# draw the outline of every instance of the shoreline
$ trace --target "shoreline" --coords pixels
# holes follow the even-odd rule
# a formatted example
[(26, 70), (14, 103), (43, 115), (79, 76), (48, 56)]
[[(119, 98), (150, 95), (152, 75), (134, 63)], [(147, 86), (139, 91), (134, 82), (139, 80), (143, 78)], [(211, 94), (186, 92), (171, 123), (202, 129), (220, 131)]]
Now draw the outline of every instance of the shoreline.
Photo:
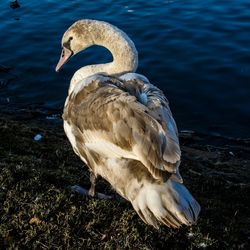
[[(0, 106), (0, 201), (3, 205), (0, 209), (0, 247), (6, 248), (49, 249), (47, 248), (72, 249), (81, 248), (88, 249), (160, 249), (167, 246), (171, 249), (195, 249), (199, 248), (214, 249), (247, 249), (250, 245), (250, 183), (250, 139), (241, 139), (224, 137), (191, 132), (181, 133), (180, 138), (182, 153), (182, 162), (180, 168), (185, 184), (201, 205), (202, 210), (197, 224), (190, 228), (185, 227), (175, 230), (163, 227), (158, 231), (142, 222), (134, 211), (130, 204), (119, 197), (115, 193), (107, 182), (99, 178), (97, 184), (97, 190), (113, 195), (117, 198), (110, 201), (94, 199), (84, 200), (80, 195), (71, 191), (68, 187), (77, 184), (88, 188), (90, 184), (88, 177), (88, 170), (74, 153), (64, 133), (60, 114), (55, 114), (53, 110), (45, 112), (36, 108), (13, 109)], [(41, 139), (37, 141), (33, 139), (37, 134), (41, 134)]]

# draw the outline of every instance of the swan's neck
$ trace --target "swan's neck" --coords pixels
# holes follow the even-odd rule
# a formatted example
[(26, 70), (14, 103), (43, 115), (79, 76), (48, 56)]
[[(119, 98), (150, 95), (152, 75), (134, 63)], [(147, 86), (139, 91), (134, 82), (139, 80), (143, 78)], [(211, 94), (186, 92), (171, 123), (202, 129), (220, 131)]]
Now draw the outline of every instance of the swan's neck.
[[(108, 75), (119, 75), (130, 72), (135, 72), (137, 68), (138, 62), (138, 57), (136, 49), (134, 43), (130, 39), (124, 32), (117, 28), (107, 23), (99, 21), (93, 21), (88, 24), (87, 31), (89, 32), (89, 36), (91, 36), (91, 40), (90, 44), (86, 46), (86, 41), (83, 36), (79, 36), (80, 43), (85, 44), (85, 48), (94, 45), (98, 45), (102, 46), (106, 48), (112, 53), (113, 57), (113, 61), (109, 63), (102, 64), (90, 65), (83, 67), (76, 71), (74, 75), (71, 80), (69, 92), (71, 92), (80, 80), (81, 81), (87, 77), (98, 73), (102, 73)], [(84, 28), (86, 32), (86, 27), (84, 27)]]

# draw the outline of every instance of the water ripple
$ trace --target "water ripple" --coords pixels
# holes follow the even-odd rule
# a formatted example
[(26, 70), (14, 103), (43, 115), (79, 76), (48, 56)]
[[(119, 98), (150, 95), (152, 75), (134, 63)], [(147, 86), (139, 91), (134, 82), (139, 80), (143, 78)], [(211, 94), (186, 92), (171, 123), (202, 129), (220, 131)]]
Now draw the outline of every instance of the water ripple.
[(20, 1), (21, 8), (11, 9), (7, 0), (2, 0), (0, 5), (2, 20), (0, 24), (1, 30), (1, 64), (13, 67), (19, 78), (0, 90), (0, 98), (10, 97), (11, 101), (36, 102), (42, 102), (46, 107), (61, 108), (65, 99), (69, 81), (74, 71), (80, 66), (85, 64), (109, 61), (111, 57), (105, 49), (99, 48), (91, 48), (72, 59), (59, 75), (53, 71), (59, 56), (61, 37), (66, 28), (76, 20), (84, 18), (101, 19), (112, 23), (127, 32), (134, 41), (139, 52), (140, 63), (138, 71), (144, 74), (155, 84), (165, 91), (169, 99), (180, 129), (191, 129), (203, 131), (212, 131), (234, 136), (249, 136), (250, 104), (250, 47), (249, 43), (250, 19), (250, 2), (246, 0), (233, 1), (223, 0), (219, 1), (213, 0), (202, 1), (198, 0), (184, 1), (185, 0), (167, 1), (154, 0), (148, 1), (127, 1), (123, 0), (113, 1), (104, 0), (98, 1), (57, 1), (53, 0), (37, 1)]

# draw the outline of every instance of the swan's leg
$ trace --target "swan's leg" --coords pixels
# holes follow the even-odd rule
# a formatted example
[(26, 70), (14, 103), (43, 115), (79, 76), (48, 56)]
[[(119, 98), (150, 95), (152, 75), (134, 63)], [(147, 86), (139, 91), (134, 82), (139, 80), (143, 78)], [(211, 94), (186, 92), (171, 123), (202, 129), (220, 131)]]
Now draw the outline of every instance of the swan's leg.
[(72, 190), (79, 193), (85, 197), (89, 197), (88, 196), (92, 197), (96, 197), (102, 199), (112, 199), (112, 196), (111, 196), (96, 192), (95, 189), (96, 183), (96, 179), (97, 179), (95, 175), (91, 172), (90, 173), (90, 178), (91, 186), (89, 190), (85, 189), (78, 185), (71, 186), (71, 190)]
[(90, 197), (91, 195), (93, 198), (96, 194), (95, 189), (96, 183), (96, 179), (97, 179), (93, 172), (90, 172), (90, 178), (91, 186), (88, 193)]

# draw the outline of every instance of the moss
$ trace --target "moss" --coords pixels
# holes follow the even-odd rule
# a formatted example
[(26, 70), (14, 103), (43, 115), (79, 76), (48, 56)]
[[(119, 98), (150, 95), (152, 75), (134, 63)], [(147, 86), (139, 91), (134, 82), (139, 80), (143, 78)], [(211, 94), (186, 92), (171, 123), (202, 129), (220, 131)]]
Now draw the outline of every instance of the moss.
[[(158, 230), (144, 224), (139, 218), (129, 203), (120, 198), (112, 200), (84, 199), (78, 194), (71, 191), (68, 187), (72, 185), (79, 184), (88, 188), (90, 184), (88, 178), (88, 170), (74, 154), (68, 141), (64, 135), (61, 124), (49, 123), (40, 119), (15, 121), (12, 116), (6, 116), (2, 115), (0, 121), (0, 204), (0, 248), (19, 249), (161, 249), (165, 248), (174, 249), (249, 249), (250, 225), (250, 186), (249, 182), (250, 170), (249, 140), (244, 141), (198, 135), (182, 136), (183, 161), (181, 170), (186, 184), (203, 207), (198, 224), (190, 228), (185, 227), (175, 230), (163, 227)], [(115, 195), (108, 183), (100, 179), (97, 186), (101, 191)], [(39, 142), (33, 139), (37, 132), (43, 136)]]

